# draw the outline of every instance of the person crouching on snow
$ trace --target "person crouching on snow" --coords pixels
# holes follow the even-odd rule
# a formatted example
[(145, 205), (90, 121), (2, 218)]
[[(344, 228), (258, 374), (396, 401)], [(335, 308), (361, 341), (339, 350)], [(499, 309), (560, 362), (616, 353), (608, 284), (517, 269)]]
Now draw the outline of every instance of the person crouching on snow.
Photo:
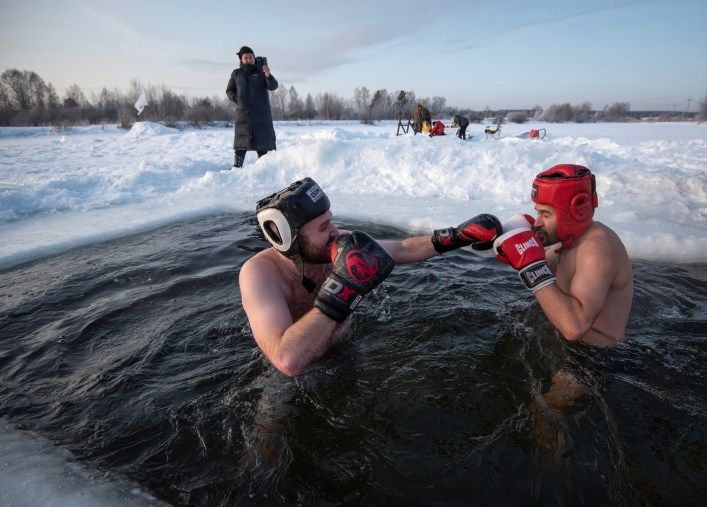
[(452, 127), (458, 127), (456, 134), (461, 140), (466, 140), (466, 130), (469, 124), (469, 120), (465, 116), (461, 115), (453, 115), (451, 121)]

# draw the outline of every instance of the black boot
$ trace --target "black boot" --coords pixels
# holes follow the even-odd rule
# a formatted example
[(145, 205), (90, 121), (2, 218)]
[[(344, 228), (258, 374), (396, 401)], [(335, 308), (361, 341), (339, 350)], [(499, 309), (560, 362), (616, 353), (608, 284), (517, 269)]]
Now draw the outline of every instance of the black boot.
[(233, 168), (242, 168), (245, 159), (245, 155), (244, 154), (240, 154), (236, 152), (234, 157), (234, 161)]

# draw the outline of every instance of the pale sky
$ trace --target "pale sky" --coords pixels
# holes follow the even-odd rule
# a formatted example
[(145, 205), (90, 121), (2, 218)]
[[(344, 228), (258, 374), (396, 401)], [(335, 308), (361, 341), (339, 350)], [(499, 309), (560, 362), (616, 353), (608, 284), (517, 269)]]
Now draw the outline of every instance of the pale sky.
[(301, 97), (328, 91), (350, 99), (356, 87), (414, 90), (418, 97), (445, 96), (449, 106), (500, 109), (546, 107), (554, 103), (590, 101), (596, 110), (616, 102), (629, 102), (632, 110), (660, 109), (684, 111), (691, 95), (693, 112), (707, 91), (707, 0), (453, 0), (355, 1), (317, 0), (186, 1), (0, 0), (0, 72), (10, 68), (34, 71), (55, 86), (60, 96), (74, 82), (88, 95), (105, 87), (127, 90), (131, 79), (194, 95), (223, 95), (241, 45), (251, 46), (257, 55), (267, 56), (272, 71), (283, 86), (294, 85)]

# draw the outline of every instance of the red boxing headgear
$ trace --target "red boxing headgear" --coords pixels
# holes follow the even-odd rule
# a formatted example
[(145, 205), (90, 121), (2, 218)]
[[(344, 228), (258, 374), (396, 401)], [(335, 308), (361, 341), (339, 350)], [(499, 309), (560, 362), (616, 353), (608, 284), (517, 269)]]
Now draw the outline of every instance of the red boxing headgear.
[(557, 236), (563, 248), (570, 248), (578, 237), (591, 225), (594, 210), (598, 205), (598, 200), (594, 175), (584, 166), (569, 164), (560, 164), (538, 174), (533, 183), (531, 194), (532, 201), (538, 204), (553, 206), (557, 219)]

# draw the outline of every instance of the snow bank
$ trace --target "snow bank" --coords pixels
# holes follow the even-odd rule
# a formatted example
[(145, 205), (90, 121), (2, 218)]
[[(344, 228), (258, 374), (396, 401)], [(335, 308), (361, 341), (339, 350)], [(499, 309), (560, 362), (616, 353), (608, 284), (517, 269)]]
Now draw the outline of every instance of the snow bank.
[(143, 506), (166, 505), (136, 486), (122, 480), (77, 464), (71, 453), (32, 433), (19, 431), (10, 427), (5, 421), (0, 420), (0, 462), (2, 466), (0, 477), (0, 505), (7, 507), (34, 505), (47, 507), (56, 506), (88, 507), (101, 506)]
[(177, 129), (171, 128), (157, 123), (149, 122), (135, 122), (124, 138), (127, 139), (137, 139), (141, 137), (146, 137), (158, 135), (177, 134), (181, 131)]
[[(258, 160), (249, 152), (244, 170), (232, 171), (232, 129), (177, 130), (142, 121), (126, 134), (113, 129), (90, 128), (65, 135), (5, 135), (0, 128), (0, 268), (83, 244), (103, 240), (187, 218), (220, 211), (253, 211), (256, 200), (302, 177), (311, 176), (329, 193), (337, 217), (385, 222), (419, 232), (455, 224), (479, 212), (491, 212), (503, 217), (522, 211), (532, 211), (528, 190), (535, 174), (552, 165), (567, 162), (588, 165), (596, 175), (600, 204), (595, 217), (618, 231), (632, 257), (690, 262), (707, 260), (707, 126), (691, 123), (621, 124), (536, 124), (503, 126), (501, 140), (485, 138), (482, 125), (472, 124), (468, 131), (474, 139), (465, 142), (453, 137), (395, 136), (395, 121), (369, 126), (352, 122), (276, 123), (278, 150)], [(542, 142), (512, 137), (533, 127), (546, 127), (548, 135)]]

